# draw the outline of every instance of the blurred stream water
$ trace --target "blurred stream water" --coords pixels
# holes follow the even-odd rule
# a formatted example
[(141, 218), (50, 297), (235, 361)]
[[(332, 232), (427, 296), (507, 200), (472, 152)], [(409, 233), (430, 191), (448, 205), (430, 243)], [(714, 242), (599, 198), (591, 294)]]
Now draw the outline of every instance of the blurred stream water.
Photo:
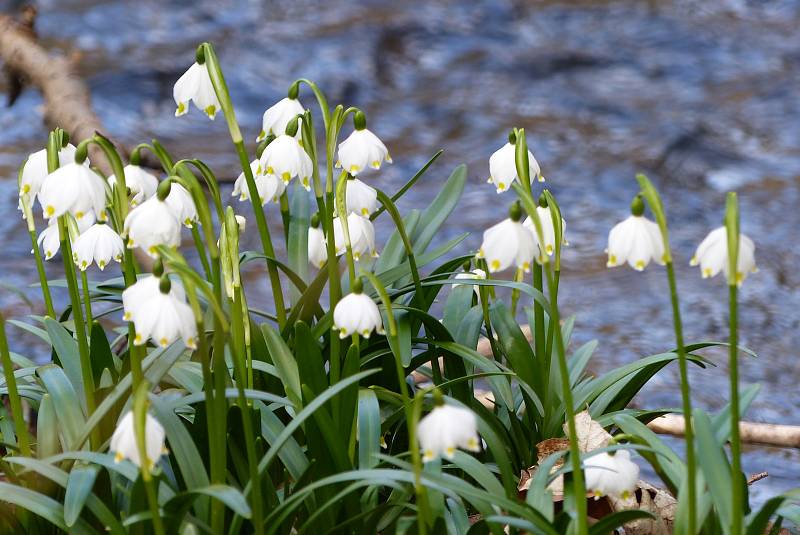
[[(606, 269), (604, 250), (608, 229), (628, 214), (628, 203), (636, 190), (635, 171), (647, 171), (663, 194), (670, 222), (687, 341), (726, 339), (726, 288), (721, 278), (706, 282), (687, 263), (700, 239), (722, 220), (726, 190), (740, 191), (743, 231), (755, 239), (760, 272), (749, 278), (741, 290), (741, 341), (759, 354), (759, 359), (742, 357), (742, 385), (761, 383), (762, 390), (746, 416), (751, 420), (800, 425), (798, 296), (800, 250), (794, 245), (800, 217), (800, 53), (800, 1), (645, 1), (349, 1), (345, 0), (274, 2), (235, 0), (136, 1), (43, 0), (39, 5), (38, 31), (45, 44), (76, 55), (92, 91), (95, 108), (112, 134), (129, 145), (157, 136), (175, 155), (201, 157), (225, 178), (239, 173), (223, 119), (212, 123), (195, 111), (180, 120), (173, 118), (172, 84), (193, 60), (196, 43), (213, 40), (223, 63), (242, 127), (250, 142), (259, 131), (262, 110), (283, 96), (292, 80), (300, 76), (316, 80), (332, 102), (359, 106), (367, 112), (371, 128), (388, 144), (395, 163), (369, 179), (392, 193), (440, 147), (447, 152), (400, 204), (401, 212), (428, 203), (456, 163), (468, 163), (469, 182), (459, 207), (438, 238), (442, 241), (470, 231), (458, 253), (477, 249), (483, 229), (505, 217), (510, 195), (498, 196), (486, 182), (489, 155), (504, 142), (509, 126), (526, 127), (532, 149), (567, 219), (570, 245), (565, 251), (560, 300), (564, 314), (577, 314), (574, 343), (601, 340), (591, 368), (598, 374), (645, 355), (672, 349), (673, 337), (665, 275), (658, 266), (638, 274), (626, 268)], [(16, 211), (16, 171), (23, 158), (46, 142), (38, 93), (28, 90), (12, 108), (0, 111), (0, 229), (3, 251), (0, 261), (0, 308), (10, 316), (23, 316), (31, 311), (19, 292), (39, 303), (26, 229)], [(796, 451), (748, 447), (744, 467), (750, 473), (768, 470), (771, 476), (755, 485), (755, 501), (800, 484), (800, 454)], [(708, 352), (717, 368), (690, 370), (695, 400), (705, 408), (719, 409), (727, 393), (726, 353)], [(636, 400), (641, 407), (679, 406), (677, 368), (662, 371)], [(42, 358), (40, 344), (15, 331), (12, 342), (18, 352)], [(259, 272), (252, 275), (252, 291), (267, 294)], [(253, 224), (244, 245), (257, 248)], [(278, 210), (270, 205), (267, 216), (278, 227)], [(0, 2), (2, 11), (13, 12), (17, 2)], [(301, 98), (306, 106), (316, 106), (306, 91)], [(379, 242), (391, 229), (378, 225)]]

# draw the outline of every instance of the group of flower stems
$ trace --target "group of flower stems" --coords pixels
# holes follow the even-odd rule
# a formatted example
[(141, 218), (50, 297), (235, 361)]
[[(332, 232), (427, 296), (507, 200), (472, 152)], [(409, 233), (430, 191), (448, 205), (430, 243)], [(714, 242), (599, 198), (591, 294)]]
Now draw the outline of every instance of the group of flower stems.
[[(301, 109), (275, 120), (286, 132), (262, 131), (257, 160), (250, 161), (223, 74), (213, 47), (206, 42), (197, 48), (197, 61), (175, 85), (176, 115), (187, 113), (190, 99), (213, 120), (218, 110), (223, 112), (242, 170), (236, 192), (251, 201), (272, 290), (279, 332), (284, 332), (297, 317), (287, 308), (272, 239), (262, 205), (277, 198), (286, 224), (288, 212), (284, 183), (295, 176), (314, 194), (325, 255), (308, 247), (312, 262), (327, 269), (330, 306), (341, 337), (358, 346), (360, 337), (382, 329), (381, 315), (362, 302), (362, 277), (375, 288), (386, 312), (389, 338), (398, 336), (389, 295), (374, 274), (356, 268), (360, 253), (374, 248), (374, 236), (354, 252), (353, 233), (348, 227), (348, 183), (365, 167), (392, 161), (377, 138), (338, 147), (341, 172), (336, 176), (334, 166), (338, 136), (348, 116), (352, 115), (357, 133), (365, 130), (365, 116), (358, 108), (329, 107), (323, 92), (311, 81), (301, 78), (290, 87), (289, 100), (296, 102), (301, 83), (310, 87), (319, 105), (325, 131), (325, 154), (319, 154), (311, 111)], [(208, 417), (211, 482), (225, 482), (226, 447), (224, 432), (227, 410), (224, 346), (231, 344), (240, 410), (251, 411), (243, 390), (252, 386), (248, 309), (238, 270), (240, 221), (230, 207), (223, 209), (214, 173), (198, 159), (175, 161), (156, 141), (135, 148), (130, 162), (137, 165), (142, 149), (155, 152), (169, 178), (158, 187), (158, 200), (164, 201), (174, 183), (189, 192), (196, 208), (192, 235), (203, 265), (205, 280), (192, 270), (175, 247), (174, 238), (147, 238), (136, 244), (157, 260), (154, 272), (161, 294), (172, 292), (166, 270), (178, 275), (192, 313), (193, 326), (176, 325), (176, 337), (152, 338), (160, 346), (181, 336), (201, 360)], [(559, 326), (558, 292), (564, 224), (557, 202), (547, 189), (536, 198), (532, 185), (542, 174), (528, 147), (524, 129), (513, 129), (508, 143), (490, 159), (490, 179), (500, 192), (514, 190), (517, 196), (509, 219), (487, 231), (475, 261), (482, 273), (496, 273), (516, 263), (518, 279), (531, 270), (533, 287), (549, 295), (549, 311), (535, 301), (533, 341), (538, 359), (556, 355), (566, 415), (576, 533), (588, 534), (586, 488), (577, 439), (575, 412), (564, 343)], [(631, 206), (632, 216), (613, 229), (609, 236), (609, 267), (627, 262), (640, 271), (652, 260), (666, 265), (680, 373), (687, 465), (685, 492), (689, 533), (697, 533), (697, 472), (687, 358), (665, 212), (656, 189), (644, 175), (637, 176), (640, 189)], [(436, 389), (421, 389), (412, 397), (400, 359), (394, 358), (405, 409), (418, 505), (419, 531), (425, 533), (429, 526), (426, 491), (421, 482), (421, 463), (437, 454), (449, 455), (454, 447), (477, 449), (474, 415), (456, 412), (432, 419), (443, 403)], [(724, 271), (730, 290), (730, 360), (732, 472), (741, 483), (737, 349), (737, 289), (753, 257), (751, 241), (740, 235), (737, 199), (733, 192), (728, 197), (723, 233), (710, 234), (695, 256), (706, 277)], [(151, 467), (159, 455), (147, 443), (151, 425), (147, 411), (149, 386), (141, 370), (145, 349), (141, 325), (129, 322), (128, 347), (133, 390), (132, 416), (120, 424), (134, 446), (116, 446), (117, 453), (139, 461), (156, 534), (164, 534)], [(92, 315), (85, 261), (76, 271), (71, 240), (79, 215), (68, 210), (57, 216), (57, 226), (80, 357), (88, 415), (96, 408), (88, 344)], [(75, 163), (83, 164), (89, 144), (96, 144), (107, 157), (116, 178), (107, 212), (101, 213), (122, 237), (131, 239), (127, 223), (133, 195), (142, 191), (126, 186), (126, 168), (112, 144), (99, 133), (76, 146)], [(251, 479), (249, 487), (256, 533), (261, 532), (264, 518), (259, 485), (260, 462), (255, 453), (255, 431), (250, 417), (242, 417)], [(0, 345), (21, 454), (31, 453), (2, 327)], [(30, 234), (48, 317), (57, 317), (38, 245), (31, 201), (21, 189), (21, 203)], [(400, 230), (417, 290), (421, 287), (411, 244), (391, 198), (377, 190), (377, 198)], [(443, 426), (451, 417), (469, 422), (466, 434), (438, 443), (425, 428)], [(60, 168), (59, 152), (69, 143), (66, 134), (57, 128), (50, 136), (46, 152), (48, 174)], [(129, 244), (120, 251), (126, 288), (134, 286), (141, 270)], [(339, 380), (344, 345), (332, 342), (330, 357), (331, 385)], [(214, 335), (209, 349), (199, 293), (203, 293), (211, 309)], [(300, 142), (277, 153), (277, 143), (266, 160), (262, 153), (284, 133)], [(345, 255), (351, 293), (343, 298), (337, 255)], [(488, 312), (488, 286), (479, 286), (489, 340), (494, 344)], [(433, 393), (437, 409), (421, 422), (422, 397)], [(730, 522), (732, 534), (742, 533), (742, 509), (736, 506)], [(221, 503), (213, 504), (212, 529), (221, 530), (224, 517)], [(96, 425), (76, 448), (88, 439), (93, 450), (102, 446)], [(732, 484), (733, 504), (742, 504), (742, 484)], [(200, 174), (212, 197), (211, 206), (192, 169)], [(324, 183), (318, 166), (322, 155), (327, 163)], [(643, 217), (645, 202), (655, 218), (655, 224)], [(212, 208), (221, 229), (219, 236), (214, 232)], [(740, 255), (743, 243), (747, 251), (744, 268)], [(524, 226), (518, 223), (524, 210), (528, 217)], [(549, 314), (549, 334), (543, 318)]]

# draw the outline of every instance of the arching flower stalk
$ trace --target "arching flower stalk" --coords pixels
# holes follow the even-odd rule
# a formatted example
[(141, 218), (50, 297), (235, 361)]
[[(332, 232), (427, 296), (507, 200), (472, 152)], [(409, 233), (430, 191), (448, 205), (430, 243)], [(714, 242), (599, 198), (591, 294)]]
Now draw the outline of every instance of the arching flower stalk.
[(392, 163), (388, 150), (381, 140), (366, 127), (366, 117), (359, 109), (354, 116), (354, 122), (355, 130), (339, 145), (337, 167), (347, 171), (350, 175), (355, 176), (367, 169), (371, 168), (376, 170), (380, 169), (383, 162)]

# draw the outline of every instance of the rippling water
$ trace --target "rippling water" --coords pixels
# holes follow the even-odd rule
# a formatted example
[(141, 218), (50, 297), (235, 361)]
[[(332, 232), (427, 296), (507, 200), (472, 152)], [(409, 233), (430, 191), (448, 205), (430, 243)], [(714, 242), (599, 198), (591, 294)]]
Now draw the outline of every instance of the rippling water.
[[(606, 270), (603, 251), (608, 228), (626, 216), (638, 169), (648, 173), (662, 192), (670, 220), (688, 341), (726, 338), (726, 289), (722, 280), (703, 281), (687, 262), (704, 233), (721, 223), (726, 190), (740, 191), (743, 231), (755, 239), (760, 272), (748, 279), (741, 292), (741, 339), (760, 356), (742, 360), (742, 383), (763, 385), (747, 417), (752, 420), (800, 424), (798, 297), (800, 251), (794, 244), (800, 219), (800, 35), (799, 1), (469, 1), (313, 1), (271, 2), (226, 0), (109, 2), (41, 1), (38, 29), (45, 43), (80, 56), (80, 70), (91, 85), (95, 106), (110, 131), (128, 145), (157, 136), (175, 155), (203, 157), (223, 177), (238, 174), (223, 120), (210, 123), (197, 112), (178, 120), (173, 117), (172, 84), (192, 60), (196, 43), (213, 40), (223, 63), (244, 132), (254, 139), (265, 107), (283, 96), (290, 81), (301, 76), (317, 80), (331, 100), (365, 108), (372, 129), (386, 141), (396, 163), (374, 178), (387, 192), (396, 189), (437, 149), (446, 148), (445, 155), (401, 204), (401, 210), (429, 201), (455, 164), (467, 162), (470, 179), (457, 215), (445, 226), (443, 239), (470, 230), (463, 252), (477, 248), (482, 230), (505, 216), (509, 196), (497, 196), (485, 182), (488, 156), (503, 143), (509, 126), (522, 126), (567, 219), (570, 245), (565, 254), (561, 301), (565, 313), (578, 314), (577, 341), (601, 339), (594, 366), (597, 373), (672, 346), (671, 319), (663, 269), (656, 268), (639, 275), (625, 268)], [(2, 248), (0, 282), (17, 289), (35, 280), (27, 235), (16, 213), (16, 168), (27, 153), (40, 148), (46, 139), (38, 94), (28, 90), (14, 107), (0, 113), (0, 186)], [(747, 450), (746, 471), (769, 470), (770, 478), (756, 484), (756, 499), (799, 484), (800, 457), (795, 450)], [(690, 372), (696, 400), (706, 408), (719, 408), (728, 386), (724, 353), (709, 354), (719, 367)], [(636, 401), (643, 407), (679, 405), (677, 371), (671, 368), (662, 372)], [(19, 293), (0, 291), (0, 305), (6, 314), (22, 315), (31, 311)], [(22, 289), (35, 300), (36, 289)]]

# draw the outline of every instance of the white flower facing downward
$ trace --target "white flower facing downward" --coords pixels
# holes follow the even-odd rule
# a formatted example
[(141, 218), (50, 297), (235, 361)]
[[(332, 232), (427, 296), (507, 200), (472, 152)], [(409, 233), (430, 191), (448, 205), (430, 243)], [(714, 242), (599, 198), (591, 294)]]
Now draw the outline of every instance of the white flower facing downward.
[(379, 170), (383, 162), (392, 163), (388, 150), (380, 139), (368, 129), (357, 129), (344, 141), (339, 145), (337, 166), (354, 176), (369, 168)]
[[(47, 226), (39, 235), (37, 239), (37, 244), (42, 250), (45, 260), (51, 260), (60, 249), (60, 239), (58, 226), (56, 218), (51, 218)], [(79, 233), (83, 233), (94, 224), (96, 220), (93, 213), (89, 213), (77, 222), (77, 228)], [(33, 254), (33, 250), (30, 252)]]
[[(124, 314), (122, 318), (126, 321), (131, 321), (139, 306), (146, 302), (152, 297), (157, 296), (160, 292), (160, 275), (151, 274), (138, 279), (137, 282), (126, 288), (122, 293), (122, 301)], [(180, 280), (171, 281), (170, 295), (179, 301), (185, 301), (185, 291)]]
[[(481, 269), (474, 269), (474, 270), (457, 274), (454, 278), (457, 280), (462, 280), (466, 281), (473, 280), (486, 280), (487, 276), (485, 271)], [(472, 285), (468, 283), (455, 283), (451, 286), (454, 288), (462, 286), (472, 286), (475, 292), (479, 297), (480, 293), (478, 285)]]
[(308, 259), (311, 264), (318, 269), (322, 267), (327, 260), (327, 254), (326, 241), (322, 229), (314, 226), (313, 227), (313, 222), (308, 231)]
[[(123, 168), (125, 179), (126, 188), (130, 190), (131, 195), (130, 204), (133, 208), (155, 195), (158, 185), (158, 179), (138, 165), (128, 164)], [(113, 174), (107, 178), (109, 185), (114, 189), (116, 182), (116, 178)]]
[(310, 192), (310, 179), (312, 172), (313, 164), (310, 158), (298, 141), (290, 135), (282, 134), (270, 143), (264, 150), (260, 159), (262, 173), (266, 175), (274, 175), (287, 184), (297, 176), (305, 189)]
[[(279, 101), (264, 112), (262, 120), (262, 130), (255, 141), (260, 141), (267, 137), (267, 135), (271, 134), (277, 137), (285, 133), (287, 125), (292, 119), (298, 115), (302, 115), (305, 111), (297, 98), (286, 97)], [(299, 127), (296, 133), (293, 137), (299, 138), (301, 134), (301, 130)]]
[[(544, 247), (537, 247), (539, 253), (536, 257), (536, 261), (541, 264), (544, 259), (543, 255), (552, 256), (555, 251), (555, 231), (550, 210), (546, 207), (538, 206), (536, 210), (539, 217), (542, 228), (542, 235)], [(539, 237), (532, 219), (528, 217), (524, 220), (523, 225), (530, 230), (533, 235), (537, 245), (539, 245)], [(562, 245), (568, 244), (565, 238), (565, 230), (566, 224), (562, 217), (561, 232), (562, 230)]]
[(106, 188), (104, 179), (87, 166), (73, 161), (59, 168), (45, 177), (38, 198), (43, 210), (44, 218), (58, 217), (68, 212), (78, 221), (91, 212), (100, 220), (105, 220)]
[[(271, 201), (277, 203), (285, 190), (286, 186), (283, 181), (272, 175), (266, 175), (262, 173), (260, 162), (257, 158), (251, 162), (250, 166), (254, 176), (254, 181), (263, 206)], [(244, 172), (242, 172), (235, 181), (232, 196), (237, 197), (243, 202), (250, 199), (249, 189)]]
[[(516, 167), (516, 151), (515, 144), (510, 140), (514, 139), (513, 134), (509, 136), (510, 141), (492, 154), (489, 160), (489, 177), (488, 182), (495, 185), (497, 193), (501, 193), (507, 191), (515, 180), (519, 180)], [(536, 179), (543, 181), (539, 165), (530, 150), (528, 150), (529, 168), (529, 174), (531, 181)]]
[(221, 107), (213, 87), (206, 64), (200, 64), (196, 62), (176, 81), (173, 90), (173, 95), (177, 108), (174, 116), (178, 117), (188, 113), (188, 106), (190, 101), (194, 102), (195, 106), (213, 120)]
[(596, 499), (606, 495), (626, 499), (632, 495), (638, 482), (639, 468), (630, 458), (630, 452), (626, 450), (617, 450), (613, 455), (605, 452), (594, 455), (584, 461), (587, 490), (594, 495)]
[(112, 260), (120, 262), (124, 252), (124, 244), (121, 237), (108, 225), (101, 223), (96, 223), (83, 232), (73, 242), (73, 259), (76, 265), (82, 270), (86, 270), (94, 262), (102, 271)]
[[(137, 446), (133, 411), (128, 411), (120, 420), (110, 440), (110, 449), (115, 455), (115, 462), (120, 462), (125, 459), (129, 460), (141, 469), (142, 460)], [(147, 412), (144, 431), (146, 457), (149, 463), (148, 470), (154, 465), (165, 451), (165, 441), (166, 435), (163, 426)]]
[(632, 215), (613, 227), (609, 234), (607, 252), (608, 256), (607, 267), (615, 267), (626, 262), (637, 271), (643, 271), (651, 261), (664, 265), (664, 248), (662, 236), (658, 225), (641, 215)]
[[(28, 193), (31, 202), (36, 198), (48, 173), (47, 158), (47, 152), (45, 148), (34, 153), (30, 154), (23, 167), (22, 173), (20, 177), (19, 190), (20, 196)], [(76, 150), (75, 145), (68, 144), (59, 150), (59, 166), (64, 166), (69, 163), (73, 163)], [(88, 167), (89, 163), (88, 158), (83, 164)]]
[(369, 338), (373, 330), (379, 334), (384, 334), (382, 319), (379, 309), (373, 300), (368, 296), (361, 293), (360, 280), (354, 285), (354, 290), (338, 302), (334, 310), (333, 329), (339, 331), (339, 338), (343, 339), (353, 334), (357, 334), (365, 338)]
[[(166, 277), (162, 277), (159, 281), (159, 291), (152, 293), (148, 296), (141, 289), (132, 296), (129, 294), (126, 315), (134, 324), (135, 335), (134, 340), (134, 345), (142, 345), (151, 339), (157, 346), (166, 347), (180, 338), (189, 349), (196, 349), (197, 333), (195, 318), (191, 308), (186, 302), (171, 291), (171, 281)], [(143, 301), (136, 302), (139, 298)]]
[(430, 413), (420, 420), (417, 431), (424, 462), (430, 461), (440, 456), (449, 459), (453, 459), (457, 447), (472, 452), (480, 452), (479, 436), (477, 430), (477, 420), (474, 413), (470, 409), (448, 405), (442, 405), (434, 408)]
[(346, 209), (348, 213), (355, 213), (364, 217), (368, 217), (378, 209), (377, 191), (360, 180), (354, 178), (347, 180), (346, 187)]
[[(700, 265), (703, 278), (715, 277), (721, 270), (727, 278), (729, 274), (728, 243), (726, 226), (712, 230), (700, 244), (691, 260), (690, 265), (695, 266)], [(755, 260), (755, 246), (752, 240), (745, 235), (740, 233), (737, 263), (736, 282), (737, 286), (741, 285), (748, 274), (757, 271)]]
[[(347, 217), (348, 232), (354, 261), (359, 261), (363, 256), (368, 254), (375, 259), (379, 256), (376, 249), (375, 242), (375, 233), (373, 224), (369, 219), (354, 213), (350, 213)], [(333, 226), (336, 256), (346, 253), (346, 246), (344, 236), (344, 232), (340, 217), (336, 217), (333, 221)]]
[(531, 231), (519, 222), (520, 212), (519, 207), (516, 203), (511, 210), (513, 216), (487, 229), (483, 235), (483, 242), (475, 258), (485, 259), (490, 273), (502, 271), (513, 265), (526, 272), (530, 271), (531, 264), (537, 249), (535, 237)]
[(172, 211), (175, 216), (182, 224), (188, 228), (192, 228), (194, 222), (198, 221), (198, 214), (196, 206), (192, 197), (188, 190), (180, 184), (173, 182), (170, 187), (170, 191), (165, 200), (165, 202)]
[(157, 245), (164, 245), (177, 247), (180, 243), (181, 224), (170, 207), (156, 196), (146, 201), (132, 210), (125, 220), (123, 233), (128, 239), (127, 248), (139, 247), (154, 259), (158, 256), (156, 249)]

